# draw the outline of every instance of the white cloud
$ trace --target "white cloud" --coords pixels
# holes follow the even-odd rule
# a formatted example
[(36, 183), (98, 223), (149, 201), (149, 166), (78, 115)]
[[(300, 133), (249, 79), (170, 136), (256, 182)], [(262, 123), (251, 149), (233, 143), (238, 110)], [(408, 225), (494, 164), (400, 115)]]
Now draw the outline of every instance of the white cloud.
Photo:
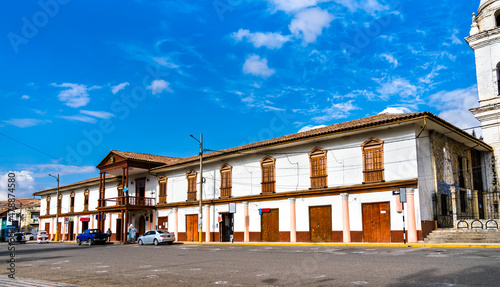
[(17, 119), (5, 120), (4, 122), (10, 125), (11, 125), (22, 128), (30, 127), (35, 126), (37, 125), (52, 122), (49, 120), (44, 120), (36, 119), (27, 118), (23, 119)]
[(23, 99), (28, 99), (31, 98), (27, 95), (24, 95), (20, 98)]
[(378, 114), (395, 114), (410, 113), (411, 111), (411, 110), (405, 107), (388, 107), (381, 112)]
[(291, 36), (284, 36), (279, 33), (273, 33), (251, 32), (245, 29), (241, 29), (237, 32), (233, 32), (231, 36), (238, 41), (243, 41), (243, 39), (247, 39), (251, 43), (257, 48), (264, 46), (270, 49), (278, 49), (282, 48), (283, 44), (290, 41)]
[(38, 164), (22, 166), (24, 170), (29, 170), (34, 177), (45, 177), (49, 174), (58, 174), (61, 176), (77, 174), (93, 173), (96, 172), (96, 168), (93, 166), (83, 166), (67, 165), (59, 164), (53, 163), (55, 164)]
[(261, 77), (266, 78), (274, 74), (275, 70), (274, 69), (270, 69), (267, 64), (267, 59), (261, 59), (260, 56), (254, 54), (249, 56), (248, 56), (243, 66), (243, 72), (246, 74), (250, 74)]
[(66, 83), (59, 85), (55, 83), (50, 84), (56, 87), (68, 88), (68, 89), (61, 91), (58, 96), (59, 100), (63, 102), (67, 106), (75, 108), (81, 107), (87, 105), (90, 101), (90, 97), (87, 91), (101, 87), (95, 86), (89, 88), (85, 85), (80, 84)]
[[(477, 86), (475, 85), (471, 87), (463, 89), (458, 89), (451, 91), (442, 91), (435, 94), (430, 97), (431, 103), (436, 105), (440, 111), (439, 116), (453, 124), (461, 128), (468, 128), (481, 125), (480, 123), (469, 110), (470, 108), (479, 107)], [(477, 128), (476, 133), (480, 136), (481, 131)], [(469, 132), (473, 133), (470, 129)]]
[(458, 29), (454, 29), (453, 32), (452, 36), (449, 38), (451, 41), (451, 43), (456, 44), (463, 44), (462, 40), (461, 40), (456, 36), (459, 34), (459, 30)]
[(152, 84), (146, 88), (150, 90), (151, 90), (153, 95), (161, 94), (161, 93), (165, 91), (168, 92), (173, 92), (171, 88), (169, 87), (170, 85), (171, 84), (163, 80), (154, 80), (150, 83)]
[(381, 4), (378, 0), (333, 0), (336, 2), (346, 7), (352, 12), (356, 11), (357, 10), (361, 10), (368, 14), (372, 15), (376, 14), (376, 12), (384, 11), (389, 9), (390, 8), (386, 5)]
[(0, 176), (0, 200), (8, 200), (8, 185), (9, 173), (15, 173), (15, 179), (16, 183), (15, 190), (14, 194), (16, 198), (32, 198), (32, 193), (35, 192), (35, 180), (32, 172), (23, 170), (24, 171), (10, 171), (5, 173)]
[(350, 111), (356, 110), (360, 109), (356, 106), (352, 104), (353, 100), (350, 101), (342, 103), (336, 103), (332, 104), (332, 106), (321, 111), (325, 115), (321, 116), (315, 117), (312, 119), (317, 122), (324, 122), (329, 121), (333, 119), (338, 119), (345, 118), (350, 115)]
[(130, 84), (128, 82), (124, 82), (112, 87), (112, 92), (113, 94), (117, 94), (118, 92), (122, 90), (127, 86)]
[(380, 57), (384, 59), (388, 62), (392, 64), (395, 69), (398, 65), (398, 60), (393, 57), (395, 56), (388, 54), (381, 54)]
[(311, 0), (268, 0), (270, 4), (272, 4), (274, 10), (279, 10), (287, 12), (292, 12), (300, 10), (306, 8), (310, 7), (315, 6), (320, 2), (324, 2), (325, 1)]
[(102, 111), (94, 111), (82, 110), (79, 112), (85, 115), (92, 116), (98, 118), (104, 119), (108, 119), (115, 116), (114, 115), (114, 114), (108, 112)]
[(63, 118), (67, 120), (73, 121), (77, 121), (91, 123), (95, 123), (98, 121), (94, 118), (83, 115), (75, 115), (73, 116), (61, 116), (61, 118)]
[(326, 127), (326, 125), (319, 125), (315, 126), (311, 125), (308, 125), (303, 127), (297, 132), (301, 132), (308, 131), (314, 129)]
[(169, 57), (152, 57), (152, 60), (156, 62), (158, 64), (162, 66), (169, 67), (167, 68), (176, 69), (180, 66), (174, 63), (173, 63)]
[(391, 96), (397, 95), (406, 98), (410, 96), (416, 96), (417, 88), (415, 85), (413, 85), (407, 80), (403, 78), (394, 78), (389, 81), (381, 83), (381, 86), (377, 90), (378, 94), (381, 99), (387, 99)]
[(329, 27), (330, 23), (334, 18), (330, 13), (317, 7), (314, 7), (300, 12), (296, 14), (294, 19), (291, 22), (289, 26), (290, 31), (298, 38), (302, 38), (304, 45), (316, 41), (317, 37), (322, 34), (323, 28)]

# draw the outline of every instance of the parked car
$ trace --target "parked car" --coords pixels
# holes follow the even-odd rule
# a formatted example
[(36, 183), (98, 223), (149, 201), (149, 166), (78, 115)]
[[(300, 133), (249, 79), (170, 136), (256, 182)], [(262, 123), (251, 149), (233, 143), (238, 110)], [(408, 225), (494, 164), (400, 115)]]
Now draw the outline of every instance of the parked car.
[(172, 244), (175, 240), (175, 234), (165, 230), (150, 230), (152, 231), (148, 231), (141, 236), (139, 237), (137, 241), (139, 245), (148, 244), (152, 244), (157, 245), (161, 243), (165, 243)]
[(45, 231), (39, 231), (37, 235), (37, 243), (49, 243), (49, 237), (47, 232)]
[(109, 235), (107, 233), (103, 233), (98, 229), (88, 229), (83, 231), (83, 233), (77, 236), (77, 244), (80, 245), (83, 241), (87, 242), (89, 246), (95, 243), (105, 243), (108, 239)]
[(18, 243), (22, 244), (26, 243), (26, 239), (23, 233), (21, 232), (16, 232), (10, 235), (9, 242)]
[(26, 240), (34, 240), (34, 235), (30, 232), (24, 232), (24, 237), (25, 235)]

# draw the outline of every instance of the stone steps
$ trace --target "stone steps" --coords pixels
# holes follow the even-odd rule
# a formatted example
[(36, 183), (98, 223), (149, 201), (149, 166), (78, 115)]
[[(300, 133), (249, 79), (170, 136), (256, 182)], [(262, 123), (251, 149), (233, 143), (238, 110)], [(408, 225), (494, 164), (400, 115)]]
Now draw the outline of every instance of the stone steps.
[(500, 230), (462, 230), (442, 229), (438, 229), (429, 234), (425, 239), (425, 243), (500, 243)]

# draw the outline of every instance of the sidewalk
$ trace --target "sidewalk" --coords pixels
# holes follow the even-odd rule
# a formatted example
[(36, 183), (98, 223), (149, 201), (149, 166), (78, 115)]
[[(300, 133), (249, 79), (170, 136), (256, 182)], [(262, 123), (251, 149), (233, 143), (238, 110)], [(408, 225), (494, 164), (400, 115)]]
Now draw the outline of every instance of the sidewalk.
[[(500, 244), (496, 243), (434, 243), (436, 244), (422, 242), (405, 244), (401, 243), (364, 243), (360, 242), (352, 243), (311, 243), (307, 242), (303, 243), (277, 242), (233, 242), (235, 243), (227, 242), (203, 242), (201, 245), (230, 245), (251, 246), (309, 246), (348, 247), (393, 247), (434, 248), (479, 248), (500, 249)], [(198, 242), (177, 241), (173, 244), (196, 245), (200, 245)], [(50, 243), (65, 243), (76, 244), (76, 241), (60, 241), (58, 242), (50, 241)], [(121, 244), (121, 242), (112, 241), (111, 244)], [(36, 241), (27, 241), (30, 243), (36, 243)]]

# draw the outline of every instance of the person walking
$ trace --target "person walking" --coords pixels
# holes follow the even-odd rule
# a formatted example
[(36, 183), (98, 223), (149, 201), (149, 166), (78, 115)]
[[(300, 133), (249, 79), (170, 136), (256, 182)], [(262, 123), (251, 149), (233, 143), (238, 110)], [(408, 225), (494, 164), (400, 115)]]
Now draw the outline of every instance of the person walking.
[(108, 242), (110, 242), (111, 238), (112, 232), (110, 228), (109, 227), (107, 231), (108, 237)]

